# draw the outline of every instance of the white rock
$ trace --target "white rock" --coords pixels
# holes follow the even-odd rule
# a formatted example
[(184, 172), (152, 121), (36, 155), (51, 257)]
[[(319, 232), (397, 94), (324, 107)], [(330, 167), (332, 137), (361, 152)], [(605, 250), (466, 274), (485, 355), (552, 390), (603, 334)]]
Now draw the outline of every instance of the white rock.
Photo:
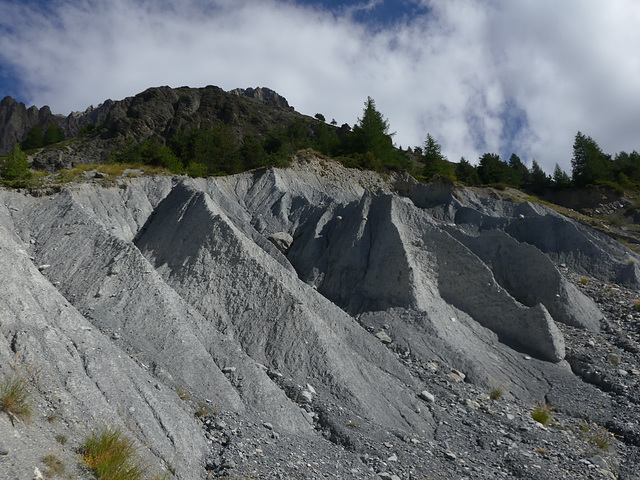
[(419, 393), (418, 397), (425, 401), (429, 403), (433, 403), (435, 402), (435, 398), (434, 395), (429, 392), (425, 390)]

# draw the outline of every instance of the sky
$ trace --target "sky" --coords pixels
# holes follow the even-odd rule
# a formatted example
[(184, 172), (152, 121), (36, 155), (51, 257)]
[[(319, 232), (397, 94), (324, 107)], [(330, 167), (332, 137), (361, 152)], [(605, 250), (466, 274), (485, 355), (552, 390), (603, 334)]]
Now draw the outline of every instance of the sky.
[(369, 95), (389, 122), (395, 144), (404, 148), (422, 145), (428, 132), (437, 139), (449, 160), (457, 161), (463, 156), (474, 164), (483, 153), (499, 153), (505, 162), (514, 152), (530, 167), (533, 158), (550, 174), (557, 163), (570, 174), (573, 141), (578, 130), (594, 138), (606, 153), (640, 150), (640, 0), (125, 0), (0, 0), (0, 98), (9, 95), (27, 105), (50, 106), (53, 112), (66, 115), (110, 99), (119, 100), (154, 86), (218, 86), (225, 89), (265, 86), (282, 94), (297, 111), (312, 116), (319, 113), (340, 123), (356, 124)]

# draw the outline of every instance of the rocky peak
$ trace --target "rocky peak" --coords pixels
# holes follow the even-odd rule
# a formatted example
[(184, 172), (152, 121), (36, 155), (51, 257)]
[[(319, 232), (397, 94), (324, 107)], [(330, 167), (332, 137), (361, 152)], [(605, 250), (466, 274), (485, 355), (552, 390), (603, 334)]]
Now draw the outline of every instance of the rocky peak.
[[(106, 126), (102, 135), (107, 138), (119, 137), (124, 138), (132, 137), (141, 141), (153, 136), (166, 139), (181, 131), (222, 122), (230, 124), (240, 139), (247, 132), (260, 136), (277, 126), (285, 125), (297, 114), (284, 97), (271, 89), (262, 87), (231, 90), (227, 92), (215, 86), (200, 88), (181, 87), (177, 88), (165, 86), (150, 88), (136, 95), (119, 101), (107, 100), (97, 107), (90, 106), (83, 112), (73, 112), (67, 116), (54, 115), (48, 106), (40, 108), (34, 106), (28, 107), (7, 96), (0, 104), (0, 154), (9, 151), (15, 143), (23, 141), (31, 127), (38, 123), (44, 130), (53, 121), (63, 128), (67, 137), (75, 137), (82, 127), (90, 124)], [(256, 111), (257, 104), (264, 104), (278, 108)]]
[(240, 96), (244, 96), (263, 102), (275, 103), (278, 106), (289, 109), (293, 109), (285, 98), (269, 88), (261, 87), (249, 88), (243, 89), (239, 88), (229, 91), (229, 93)]
[(44, 129), (51, 123), (60, 121), (60, 117), (53, 115), (49, 107), (45, 106), (39, 109), (34, 106), (27, 108), (24, 103), (18, 102), (11, 97), (7, 96), (0, 103), (0, 154), (5, 153), (11, 149), (17, 143), (23, 140), (30, 129), (37, 124)]

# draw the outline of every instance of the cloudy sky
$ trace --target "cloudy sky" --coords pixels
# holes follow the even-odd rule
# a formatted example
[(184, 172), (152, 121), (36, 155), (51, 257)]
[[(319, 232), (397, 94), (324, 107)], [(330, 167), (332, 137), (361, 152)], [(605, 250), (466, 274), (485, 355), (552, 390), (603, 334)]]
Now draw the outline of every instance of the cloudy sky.
[(607, 153), (640, 150), (640, 0), (141, 0), (0, 0), (0, 98), (9, 95), (29, 105), (49, 105), (55, 113), (66, 114), (106, 100), (131, 96), (151, 86), (219, 86), (225, 89), (265, 86), (280, 92), (301, 113), (353, 124), (361, 114), (368, 95), (390, 122), (396, 144), (404, 147), (420, 145), (428, 132), (438, 139), (449, 159), (457, 162), (462, 155), (475, 164), (482, 153), (517, 154), (529, 165), (534, 157), (549, 174), (557, 161), (569, 173), (573, 139), (578, 130), (593, 137)]

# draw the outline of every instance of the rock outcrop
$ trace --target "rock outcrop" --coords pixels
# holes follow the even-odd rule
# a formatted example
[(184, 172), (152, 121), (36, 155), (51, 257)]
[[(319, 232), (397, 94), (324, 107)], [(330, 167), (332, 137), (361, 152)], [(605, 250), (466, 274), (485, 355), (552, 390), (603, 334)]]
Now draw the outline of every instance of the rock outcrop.
[(0, 103), (0, 154), (6, 153), (12, 149), (15, 144), (24, 140), (29, 130), (36, 125), (39, 125), (44, 131), (49, 124), (60, 122), (61, 117), (53, 115), (49, 107), (45, 106), (39, 109), (34, 106), (28, 108), (22, 103), (16, 102), (12, 97), (5, 97)]
[[(610, 327), (598, 305), (570, 282), (567, 272), (588, 272), (595, 282), (617, 280), (637, 288), (634, 264), (640, 258), (629, 250), (541, 206), (500, 201), (451, 185), (420, 186), (399, 175), (384, 179), (374, 173), (349, 170), (324, 158), (299, 157), (290, 169), (265, 169), (228, 177), (197, 179), (163, 176), (120, 179), (118, 185), (72, 184), (56, 195), (36, 197), (9, 190), (0, 191), (0, 266), (3, 272), (3, 290), (0, 294), (0, 374), (9, 373), (14, 356), (48, 373), (34, 388), (40, 418), (54, 410), (74, 439), (103, 424), (120, 426), (138, 441), (149, 461), (181, 479), (206, 478), (205, 468), (221, 474), (253, 464), (257, 472), (275, 459), (259, 457), (264, 448), (279, 456), (298, 451), (319, 475), (345, 476), (330, 459), (343, 458), (358, 479), (374, 475), (361, 461), (382, 475), (399, 460), (391, 451), (384, 466), (371, 458), (378, 445), (406, 444), (408, 449), (429, 442), (444, 449), (438, 459), (425, 452), (399, 455), (413, 470), (431, 464), (454, 478), (462, 474), (456, 459), (467, 450), (451, 451), (454, 434), (446, 433), (456, 404), (452, 391), (487, 391), (498, 386), (515, 404), (526, 405), (553, 400), (554, 408), (601, 421), (611, 402), (594, 382), (586, 383), (571, 370), (578, 363), (573, 336), (595, 336)], [(14, 435), (15, 426), (1, 420), (0, 437), (9, 454), (0, 466), (18, 479), (30, 475), (40, 454), (55, 445), (56, 427), (38, 421), (42, 439)], [(247, 453), (253, 438), (238, 432), (249, 432), (262, 442), (259, 452)], [(458, 426), (483, 444), (475, 425)], [(192, 414), (205, 407), (216, 413), (197, 421)], [(477, 402), (469, 399), (467, 415), (474, 416)], [(578, 469), (565, 465), (555, 476)], [(487, 478), (479, 464), (476, 478)], [(174, 94), (160, 89), (151, 95)]]

